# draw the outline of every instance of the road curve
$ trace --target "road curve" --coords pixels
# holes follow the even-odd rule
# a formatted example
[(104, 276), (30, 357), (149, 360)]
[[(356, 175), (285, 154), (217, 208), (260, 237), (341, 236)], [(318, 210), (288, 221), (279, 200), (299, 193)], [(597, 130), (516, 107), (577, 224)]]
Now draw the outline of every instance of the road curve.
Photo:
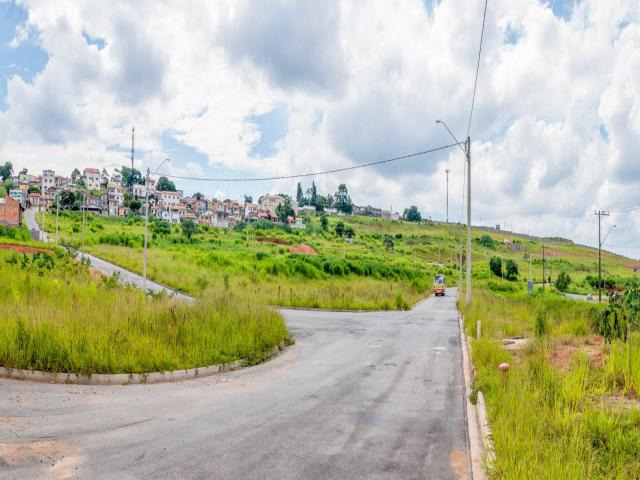
[[(145, 285), (142, 276), (88, 253), (83, 254), (89, 260), (91, 267), (105, 275), (110, 276), (117, 272), (120, 283), (129, 284), (141, 289), (146, 285), (146, 291), (151, 291), (156, 293), (163, 292), (181, 301), (193, 302), (196, 298), (179, 292), (171, 288), (151, 280), (147, 278)], [(25, 211), (25, 222), (29, 230), (33, 232), (37, 232), (41, 241), (45, 242), (49, 242), (47, 234), (40, 229), (35, 218), (35, 213), (34, 209), (30, 208)], [(75, 258), (81, 260), (82, 256), (79, 252)]]
[(430, 297), (408, 312), (349, 313), (306, 311), (282, 311), (297, 342), (276, 359), (255, 367), (223, 375), (179, 383), (111, 387), (43, 384), (0, 379), (0, 478), (92, 478), (339, 479), (432, 479), (469, 478), (460, 347), (454, 289), (444, 298)]

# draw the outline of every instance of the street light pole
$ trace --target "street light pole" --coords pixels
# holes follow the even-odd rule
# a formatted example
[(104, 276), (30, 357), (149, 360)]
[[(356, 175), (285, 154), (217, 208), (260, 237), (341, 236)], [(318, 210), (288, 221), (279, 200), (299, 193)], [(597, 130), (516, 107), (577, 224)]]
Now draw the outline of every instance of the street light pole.
[(58, 246), (59, 234), (59, 192), (56, 192), (56, 197), (55, 195), (56, 201), (56, 230), (55, 239), (56, 246)]
[(466, 142), (467, 170), (467, 262), (466, 299), (468, 305), (471, 301), (471, 272), (472, 262), (471, 231), (471, 141), (468, 135)]
[(466, 282), (466, 296), (465, 300), (468, 305), (471, 301), (471, 273), (472, 261), (471, 257), (472, 253), (471, 244), (471, 141), (468, 135), (463, 147), (462, 145), (448, 127), (444, 121), (436, 120), (436, 123), (441, 124), (448, 132), (462, 150), (464, 152), (467, 164), (467, 240), (466, 263), (466, 273), (467, 277)]
[[(148, 231), (149, 209), (149, 185), (150, 177), (151, 173), (149, 168), (147, 168), (147, 173), (145, 183), (145, 221), (144, 236), (143, 259), (143, 292), (147, 293), (146, 292), (147, 274), (147, 261), (148, 239)], [(166, 157), (154, 171), (157, 172), (162, 166), (166, 162), (170, 161), (170, 159)]]

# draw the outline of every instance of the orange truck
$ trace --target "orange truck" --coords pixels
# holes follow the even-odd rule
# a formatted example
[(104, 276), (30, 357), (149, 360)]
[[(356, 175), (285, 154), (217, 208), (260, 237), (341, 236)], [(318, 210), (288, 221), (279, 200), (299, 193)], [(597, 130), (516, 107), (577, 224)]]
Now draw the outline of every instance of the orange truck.
[(440, 274), (439, 274), (434, 277), (434, 283), (433, 292), (435, 296), (445, 296), (445, 294), (446, 284), (444, 275)]

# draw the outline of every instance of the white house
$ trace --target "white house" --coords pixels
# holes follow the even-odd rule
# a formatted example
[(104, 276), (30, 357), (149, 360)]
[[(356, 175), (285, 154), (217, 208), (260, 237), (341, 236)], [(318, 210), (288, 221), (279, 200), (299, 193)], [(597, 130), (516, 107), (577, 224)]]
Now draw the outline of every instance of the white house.
[(258, 204), (264, 209), (267, 210), (272, 214), (275, 214), (277, 206), (284, 202), (284, 197), (277, 195), (265, 195), (259, 198)]
[(96, 168), (85, 168), (83, 178), (85, 185), (88, 190), (100, 190), (101, 178), (100, 170)]
[(41, 192), (44, 192), (50, 188), (56, 187), (56, 180), (55, 171), (51, 170), (43, 170), (41, 188)]

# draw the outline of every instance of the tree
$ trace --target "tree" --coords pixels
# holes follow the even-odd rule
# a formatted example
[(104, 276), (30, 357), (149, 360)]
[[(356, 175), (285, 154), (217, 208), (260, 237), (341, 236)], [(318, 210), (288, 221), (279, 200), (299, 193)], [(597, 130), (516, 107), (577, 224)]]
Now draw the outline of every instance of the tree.
[(321, 228), (323, 231), (327, 231), (328, 229), (328, 218), (326, 214), (322, 214), (320, 220)]
[(485, 234), (480, 237), (480, 238), (476, 239), (476, 242), (484, 247), (492, 249), (495, 248), (497, 241), (493, 240), (491, 236)]
[(20, 176), (26, 176), (28, 174), (28, 170), (27, 168), (23, 168), (19, 173)]
[(338, 211), (348, 215), (352, 214), (353, 208), (353, 204), (348, 192), (347, 188), (345, 184), (340, 184), (334, 198), (335, 198), (335, 206)]
[(496, 256), (490, 258), (489, 265), (490, 269), (493, 274), (497, 276), (502, 277), (502, 261), (500, 257), (494, 257)]
[(312, 180), (312, 186), (308, 189), (306, 194), (307, 198), (307, 204), (313, 206), (317, 208), (317, 191), (314, 180), (313, 182)]
[(285, 195), (283, 203), (279, 204), (276, 208), (276, 214), (279, 219), (282, 223), (287, 223), (288, 217), (290, 216), (295, 218), (295, 212), (292, 207), (291, 200), (288, 196)]
[(565, 292), (570, 284), (571, 283), (571, 279), (568, 273), (564, 272), (560, 272), (558, 276), (555, 284), (557, 289), (562, 292)]
[(13, 173), (13, 166), (11, 162), (7, 161), (3, 166), (0, 166), (0, 179), (1, 177), (3, 181), (5, 181), (11, 177)]
[(253, 199), (251, 195), (244, 195), (244, 200), (245, 204), (248, 204), (253, 203)]
[(39, 186), (37, 185), (33, 185), (33, 184), (28, 187), (28, 193), (41, 193), (41, 190)]
[(302, 206), (305, 204), (305, 200), (300, 181), (299, 183), (298, 181), (297, 187), (296, 200), (298, 204), (298, 206)]
[(60, 208), (65, 209), (78, 209), (82, 205), (83, 201), (83, 196), (81, 192), (73, 192), (69, 190), (64, 190), (58, 194), (58, 198), (60, 203)]
[(344, 233), (345, 229), (344, 223), (340, 221), (341, 222), (337, 222), (335, 228), (335, 234), (340, 237), (342, 237)]
[(420, 213), (415, 205), (414, 205), (404, 210), (404, 216), (407, 221), (414, 222), (420, 222), (422, 218)]
[(142, 184), (144, 183), (142, 175), (138, 169), (123, 166), (121, 171), (122, 185), (127, 189), (131, 189), (132, 186), (138, 184)]
[(139, 199), (133, 198), (129, 203), (129, 207), (132, 212), (138, 212), (140, 209), (142, 205), (141, 201)]
[(81, 173), (78, 168), (74, 168), (74, 169), (71, 174), (71, 179), (74, 183), (75, 182), (81, 177)]
[(205, 197), (204, 196), (202, 193), (198, 192), (196, 192), (193, 196), (194, 199), (196, 200), (200, 200)]
[(170, 180), (167, 177), (163, 176), (159, 178), (156, 186), (157, 190), (162, 191), (171, 191), (175, 193), (176, 189), (174, 182)]
[(12, 189), (15, 187), (13, 186), (15, 186), (12, 178), (7, 178), (4, 182), (4, 188), (7, 192)]
[(507, 259), (505, 264), (505, 268), (506, 272), (505, 277), (508, 280), (515, 280), (517, 276), (518, 272), (518, 268), (517, 264), (514, 260), (510, 259)]
[(109, 176), (107, 171), (106, 168), (103, 168), (101, 174), (101, 182), (105, 184), (108, 184), (109, 180)]
[(197, 225), (191, 220), (187, 220), (181, 223), (182, 234), (189, 240), (191, 240), (193, 234), (197, 233)]

